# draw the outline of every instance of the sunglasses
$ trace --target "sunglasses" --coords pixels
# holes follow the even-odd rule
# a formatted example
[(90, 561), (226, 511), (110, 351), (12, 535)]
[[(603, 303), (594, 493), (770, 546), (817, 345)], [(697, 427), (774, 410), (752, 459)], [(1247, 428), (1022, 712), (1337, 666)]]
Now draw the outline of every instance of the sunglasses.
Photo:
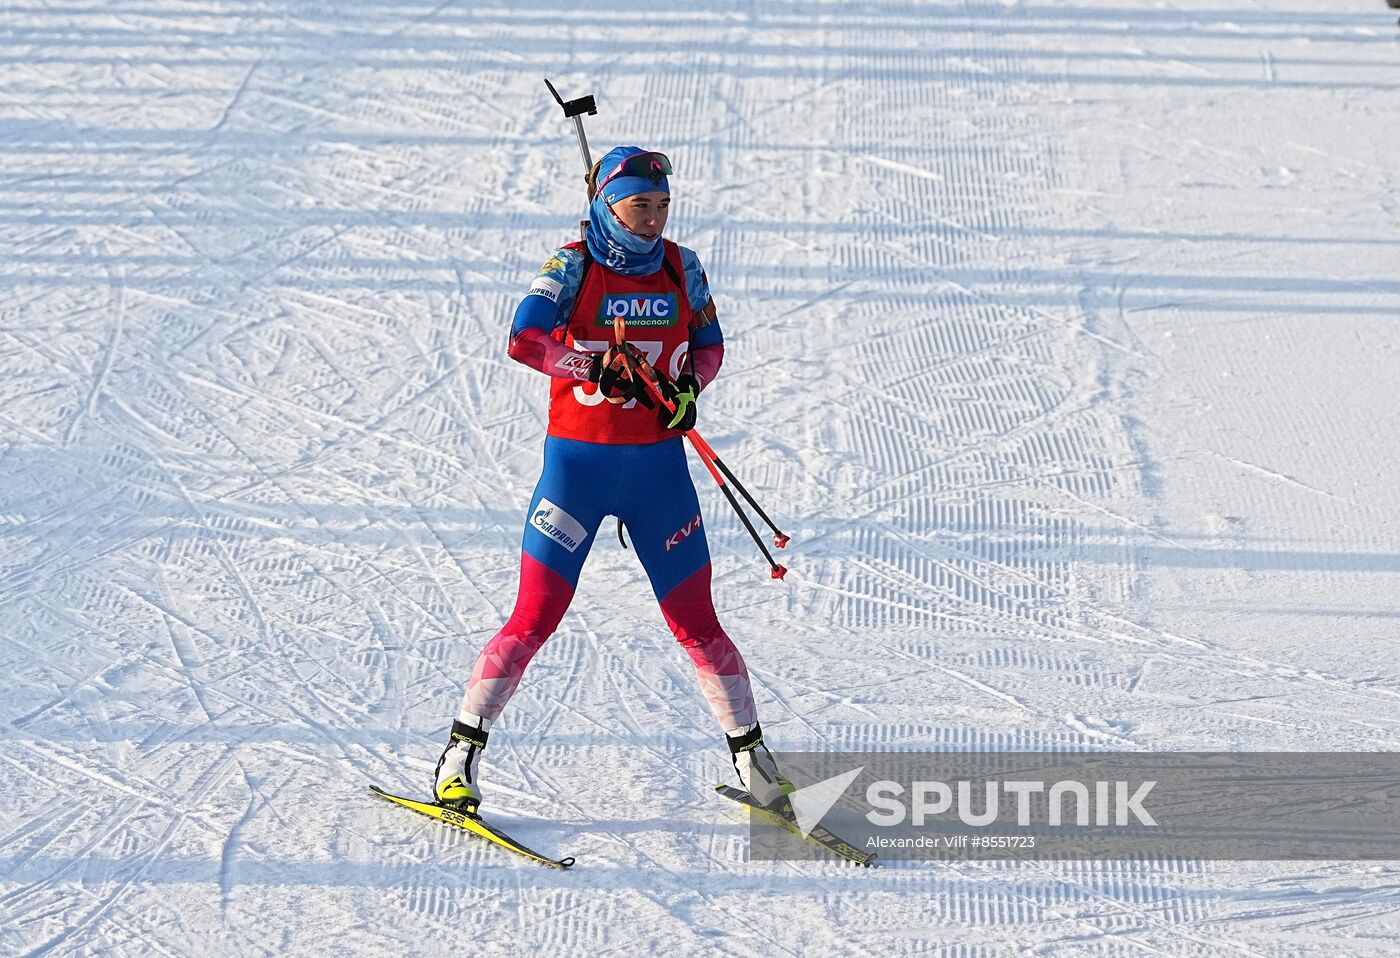
[(644, 152), (626, 158), (596, 187), (599, 194), (608, 183), (618, 177), (638, 177), (650, 180), (653, 185), (659, 186), (664, 178), (672, 174), (673, 169), (668, 157), (658, 152)]

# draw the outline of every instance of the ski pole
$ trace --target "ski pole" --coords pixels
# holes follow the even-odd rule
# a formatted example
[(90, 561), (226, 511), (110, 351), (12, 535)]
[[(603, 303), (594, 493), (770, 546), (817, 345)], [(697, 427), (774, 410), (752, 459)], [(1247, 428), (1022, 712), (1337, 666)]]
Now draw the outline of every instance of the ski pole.
[[(781, 531), (733, 472), (724, 462), (702, 436), (692, 430), (685, 433), (690, 437), (693, 444), (708, 466), (713, 462), (711, 469), (713, 475), (715, 465), (738, 491), (758, 514), (773, 533), (774, 537), (774, 545), (778, 548), (785, 548), (791, 538)], [(655, 370), (647, 364), (654, 376)], [(621, 321), (621, 316), (615, 323)], [(725, 485), (721, 480), (720, 485)]]
[[(732, 477), (727, 468), (722, 465), (711, 447), (696, 430), (692, 429), (684, 432), (692, 445), (770, 566), (770, 578), (783, 579), (788, 569), (775, 561), (751, 521), (738, 502), (720, 470)], [(653, 367), (643, 358), (634, 356), (629, 349), (623, 348), (621, 352), (630, 371), (637, 376), (663, 407), (671, 412), (675, 411), (675, 404), (666, 398), (661, 391)], [(625, 341), (622, 317), (616, 317), (615, 330), (620, 343)], [(778, 532), (775, 543), (780, 548), (785, 547), (790, 538)], [(752, 497), (743, 489), (746, 498), (753, 504)]]
[(774, 545), (778, 548), (785, 548), (791, 538), (779, 529), (740, 481), (706, 441), (692, 430), (686, 435), (691, 435), (693, 444), (698, 441), (697, 450), (701, 452), (702, 458), (708, 457), (739, 491), (774, 534)]
[[(783, 579), (788, 569), (776, 562), (749, 518), (737, 501), (731, 488), (731, 484), (737, 486), (749, 501), (753, 502), (752, 498), (734, 478), (703, 437), (692, 428), (684, 433), (705, 465), (769, 565), (772, 579)], [(674, 403), (666, 400), (655, 381), (644, 372), (640, 374), (642, 381), (667, 411), (675, 412)], [(778, 533), (774, 541), (778, 548), (784, 548), (789, 540), (788, 536)], [(729, 476), (731, 482), (725, 482), (725, 475)]]

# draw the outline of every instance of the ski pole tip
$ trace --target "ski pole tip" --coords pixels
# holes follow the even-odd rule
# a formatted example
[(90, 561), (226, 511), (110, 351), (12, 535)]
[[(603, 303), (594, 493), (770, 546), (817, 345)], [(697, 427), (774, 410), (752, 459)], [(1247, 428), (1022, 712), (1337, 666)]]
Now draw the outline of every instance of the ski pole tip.
[(784, 578), (789, 569), (779, 564), (773, 564), (770, 574), (772, 579), (780, 580)]
[(777, 548), (781, 549), (786, 547), (790, 540), (789, 536), (780, 532), (779, 532), (774, 535), (774, 544)]

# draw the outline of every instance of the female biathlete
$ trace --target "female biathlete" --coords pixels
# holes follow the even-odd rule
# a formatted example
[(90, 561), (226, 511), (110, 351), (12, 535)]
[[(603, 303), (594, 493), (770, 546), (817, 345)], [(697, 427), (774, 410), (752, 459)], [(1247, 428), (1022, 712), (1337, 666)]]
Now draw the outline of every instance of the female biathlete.
[[(518, 597), (508, 621), (479, 654), (435, 774), (434, 793), (440, 804), (474, 814), (482, 800), (477, 767), (492, 725), (516, 689), (530, 660), (556, 629), (573, 596), (580, 572), (604, 516), (615, 515), (625, 524), (668, 625), (695, 665), (700, 688), (726, 735), (733, 763), (746, 791), (767, 805), (791, 790), (764, 744), (744, 660), (718, 622), (711, 596), (710, 558), (696, 493), (687, 468), (682, 433), (695, 425), (697, 394), (716, 377), (723, 357), (722, 336), (704, 272), (694, 252), (662, 238), (669, 211), (669, 161), (659, 153), (621, 146), (608, 153), (592, 170), (586, 241), (561, 247), (542, 267), (514, 315), (508, 353), (513, 359), (551, 376), (551, 398), (543, 469), (525, 518)], [(651, 365), (674, 412), (664, 409), (629, 372), (643, 356)], [(625, 321), (626, 345), (618, 346), (613, 332), (619, 315)]]

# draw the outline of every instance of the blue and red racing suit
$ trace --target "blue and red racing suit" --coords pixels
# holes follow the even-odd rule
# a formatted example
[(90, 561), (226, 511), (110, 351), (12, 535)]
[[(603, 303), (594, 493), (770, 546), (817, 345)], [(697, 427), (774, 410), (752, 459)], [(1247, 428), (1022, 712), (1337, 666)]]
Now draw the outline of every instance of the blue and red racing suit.
[(515, 315), (509, 349), (512, 358), (552, 376), (550, 412), (543, 471), (533, 495), (524, 527), (518, 597), (510, 618), (479, 655), (464, 695), (461, 717), (465, 722), (494, 722), (514, 692), (530, 660), (558, 626), (571, 601), (582, 567), (604, 517), (614, 514), (624, 523), (669, 627), (694, 664), (703, 694), (725, 732), (751, 727), (757, 720), (745, 661), (719, 623), (712, 601), (710, 557), (697, 496), (687, 468), (682, 435), (660, 423), (657, 412), (633, 401), (618, 405), (605, 401), (588, 377), (591, 355), (613, 343), (613, 315), (623, 314), (627, 321), (627, 340), (644, 351), (654, 366), (674, 378), (685, 368), (702, 388), (712, 381), (722, 362), (723, 340), (703, 270), (694, 252), (666, 241), (662, 267), (647, 276), (623, 276), (590, 259), (581, 243), (561, 248), (543, 265)]

